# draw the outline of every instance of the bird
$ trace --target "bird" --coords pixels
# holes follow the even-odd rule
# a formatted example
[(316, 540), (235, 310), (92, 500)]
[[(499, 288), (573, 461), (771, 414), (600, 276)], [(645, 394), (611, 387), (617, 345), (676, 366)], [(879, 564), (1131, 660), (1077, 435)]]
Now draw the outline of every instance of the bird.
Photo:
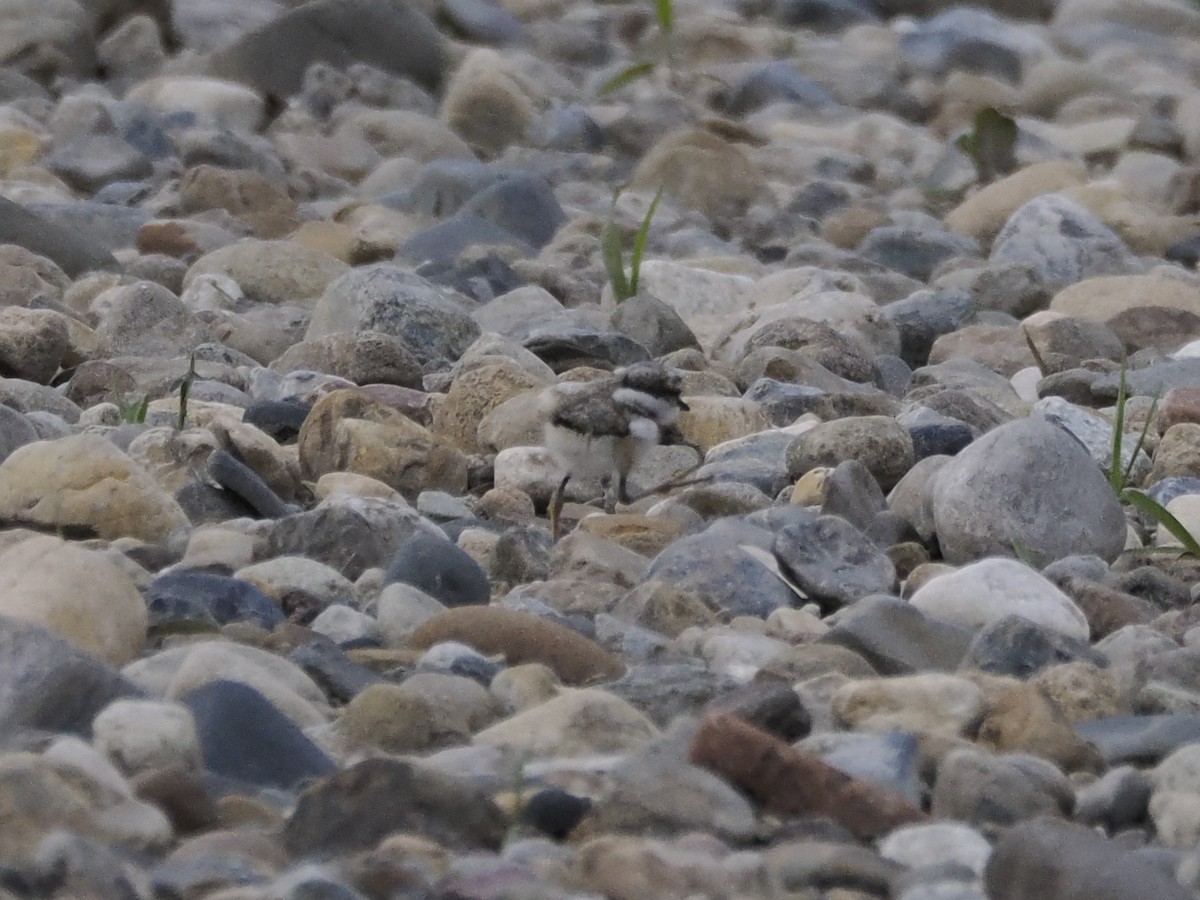
[(650, 361), (633, 364), (561, 398), (550, 413), (544, 427), (544, 445), (564, 475), (552, 494), (549, 510), (553, 540), (559, 539), (559, 521), (567, 485), (573, 477), (607, 479), (605, 505), (608, 510), (615, 508), (615, 501), (630, 502), (627, 480), (631, 471), (648, 451), (665, 440), (678, 437), (676, 423), (679, 413), (690, 409), (681, 396), (682, 375), (660, 362)]

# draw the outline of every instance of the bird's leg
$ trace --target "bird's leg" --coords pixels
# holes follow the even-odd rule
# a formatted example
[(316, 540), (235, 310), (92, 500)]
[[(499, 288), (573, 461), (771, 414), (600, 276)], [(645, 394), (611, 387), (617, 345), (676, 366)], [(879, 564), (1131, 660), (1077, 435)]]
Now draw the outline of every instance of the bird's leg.
[(627, 478), (627, 473), (622, 472), (618, 474), (617, 481), (617, 492), (616, 490), (617, 499), (623, 504), (629, 504), (632, 500), (628, 491)]
[(552, 536), (552, 540), (556, 542), (560, 539), (561, 514), (565, 499), (565, 489), (572, 476), (569, 472), (551, 494), (549, 513)]

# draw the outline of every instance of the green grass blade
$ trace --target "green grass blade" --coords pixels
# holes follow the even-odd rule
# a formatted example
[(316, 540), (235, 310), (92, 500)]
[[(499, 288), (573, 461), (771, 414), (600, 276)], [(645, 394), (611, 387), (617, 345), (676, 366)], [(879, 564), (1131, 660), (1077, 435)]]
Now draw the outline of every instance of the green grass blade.
[(185, 428), (187, 413), (187, 404), (191, 386), (194, 381), (196, 376), (195, 365), (195, 354), (193, 353), (190, 358), (188, 371), (181, 382), (180, 387), (180, 395), (177, 425), (177, 430), (181, 431)]
[(604, 266), (612, 288), (615, 302), (620, 303), (632, 296), (629, 283), (625, 274), (620, 233), (614, 221), (610, 219), (601, 232), (601, 247)]
[(655, 0), (655, 12), (657, 21), (660, 28), (663, 32), (667, 32), (671, 31), (674, 19), (673, 10), (673, 0)]
[(651, 61), (645, 61), (629, 66), (607, 81), (599, 89), (599, 94), (604, 95), (615, 92), (635, 81), (651, 74), (655, 68), (656, 63)]
[(1126, 364), (1122, 362), (1118, 386), (1118, 390), (1109, 474), (1110, 486), (1119, 496), (1124, 489), (1124, 484), (1121, 458), (1122, 454), (1124, 433), (1125, 408), (1127, 400)]
[(631, 297), (638, 292), (640, 268), (648, 237), (649, 227), (664, 192), (665, 186), (660, 186), (648, 209), (642, 222), (634, 237), (631, 255), (629, 288)]
[(1194, 556), (1200, 557), (1200, 543), (1174, 515), (1146, 494), (1134, 489), (1127, 489), (1120, 494), (1122, 501), (1129, 503), (1166, 529), (1174, 537), (1180, 542), (1186, 552)]
[(1154, 398), (1138, 438), (1134, 446), (1130, 461), (1125, 469), (1122, 481), (1123, 485), (1128, 483), (1137, 460), (1138, 456), (1142, 451), (1147, 434), (1156, 412), (1161, 393), (1161, 388)]

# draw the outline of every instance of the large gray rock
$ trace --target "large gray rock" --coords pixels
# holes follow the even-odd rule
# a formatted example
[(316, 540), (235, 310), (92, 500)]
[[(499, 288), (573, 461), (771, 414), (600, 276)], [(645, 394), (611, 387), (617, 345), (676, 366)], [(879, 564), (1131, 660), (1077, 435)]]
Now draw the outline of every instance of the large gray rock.
[(849, 605), (870, 594), (885, 594), (897, 588), (895, 569), (890, 559), (849, 522), (835, 515), (818, 515), (807, 521), (796, 522), (781, 529), (775, 538), (773, 550), (782, 567), (809, 598), (829, 610)]
[(447, 367), (449, 363), (457, 360), (481, 333), (481, 329), (469, 315), (468, 301), (460, 295), (397, 266), (380, 264), (352, 270), (331, 282), (318, 302), (305, 337), (305, 341), (313, 341), (334, 333), (375, 331), (401, 338), (427, 370)]
[(211, 74), (251, 85), (278, 103), (300, 90), (306, 70), (315, 62), (325, 62), (340, 70), (359, 62), (411, 79), (432, 90), (440, 86), (444, 67), (443, 40), (428, 18), (416, 8), (390, 0), (319, 0), (296, 7), (248, 34), (214, 56), (210, 62)]
[(1124, 549), (1126, 526), (1121, 506), (1099, 467), (1084, 446), (1063, 430), (1037, 417), (1002, 424), (963, 450), (937, 474), (932, 506), (935, 527), (943, 556), (951, 563), (966, 563), (987, 556), (1027, 554), (1031, 563), (1039, 568), (1070, 554), (1094, 554), (1110, 562)]
[(0, 615), (0, 734), (8, 736), (23, 728), (57, 732), (89, 733), (94, 715), (115, 699), (127, 696), (141, 696), (141, 690), (105, 663), (48, 629), (36, 624)]
[(1194, 895), (1183, 887), (1150, 855), (1142, 855), (1085, 827), (1042, 820), (1020, 823), (1009, 829), (997, 843), (984, 873), (987, 896), (993, 900), (1140, 900), (1151, 897), (1157, 900), (1186, 900)]
[(1061, 287), (1093, 276), (1141, 272), (1141, 263), (1120, 237), (1088, 210), (1073, 200), (1059, 194), (1047, 194), (1027, 202), (1011, 216), (995, 240), (990, 258), (993, 263), (1023, 262), (1032, 265), (1044, 283)]
[(15, 244), (52, 260), (72, 277), (94, 270), (116, 270), (117, 263), (110, 253), (86, 231), (64, 227), (16, 203), (0, 197), (0, 243)]

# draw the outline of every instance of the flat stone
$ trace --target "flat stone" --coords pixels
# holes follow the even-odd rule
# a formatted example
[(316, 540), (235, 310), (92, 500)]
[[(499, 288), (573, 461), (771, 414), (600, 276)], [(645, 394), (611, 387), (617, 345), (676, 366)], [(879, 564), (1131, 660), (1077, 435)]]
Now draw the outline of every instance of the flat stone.
[(843, 611), (829, 632), (820, 638), (821, 642), (841, 645), (861, 654), (883, 675), (901, 675), (924, 671), (954, 671), (963, 660), (971, 640), (970, 630), (926, 615), (918, 608), (897, 598), (885, 597), (865, 597)]
[(252, 785), (294, 789), (306, 780), (336, 772), (336, 765), (304, 735), (297, 725), (257, 691), (243, 683), (217, 680), (198, 688), (180, 698), (194, 717), (205, 766), (214, 773)]
[(283, 829), (284, 846), (295, 857), (316, 857), (359, 850), (369, 850), (391, 833), (411, 831), (452, 847), (498, 850), (506, 825), (502, 813), (483, 791), (464, 780), (407, 762), (390, 759), (368, 759), (317, 782), (304, 791)]
[(797, 523), (781, 529), (776, 535), (773, 550), (783, 569), (809, 598), (827, 608), (837, 608), (852, 604), (870, 594), (887, 594), (898, 587), (895, 570), (890, 559), (848, 522), (837, 516), (818, 516), (810, 523)]

